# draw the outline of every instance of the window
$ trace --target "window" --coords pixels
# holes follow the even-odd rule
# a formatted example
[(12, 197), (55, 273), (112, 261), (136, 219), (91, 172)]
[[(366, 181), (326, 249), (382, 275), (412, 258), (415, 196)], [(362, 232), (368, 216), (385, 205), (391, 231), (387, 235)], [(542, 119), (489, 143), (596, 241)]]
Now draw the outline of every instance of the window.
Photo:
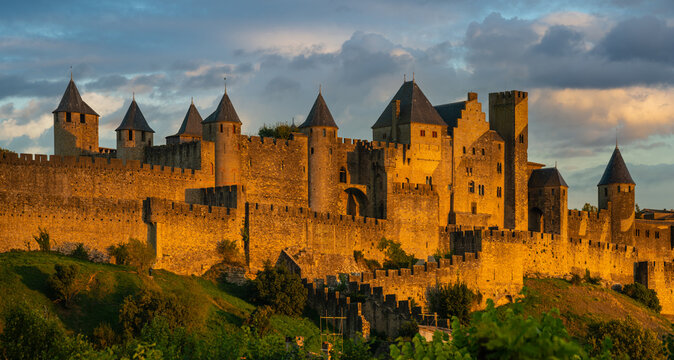
[(347, 181), (347, 173), (345, 168), (343, 167), (342, 167), (339, 172), (339, 182), (342, 183), (346, 183)]
[(322, 132), (324, 137), (326, 137), (326, 129), (323, 129)]
[(437, 131), (433, 131), (432, 134), (432, 136), (433, 138), (437, 138)]
[(484, 157), (485, 153), (485, 149), (483, 147), (481, 150), (481, 153)]
[(425, 130), (420, 130), (420, 136), (424, 137), (425, 135)]
[(315, 154), (314, 153), (314, 149), (313, 146), (310, 150), (311, 155)]
[(146, 134), (143, 130), (141, 133), (141, 140), (144, 142), (146, 139)]
[(475, 148), (472, 148), (472, 154), (475, 155), (476, 153)]
[(233, 129), (233, 134), (237, 134), (237, 128), (235, 124), (234, 123), (233, 127), (232, 131)]
[(654, 233), (655, 239), (659, 239), (659, 232), (657, 231)]
[(463, 150), (463, 154), (466, 154), (466, 148), (464, 145)]
[(497, 173), (500, 174), (502, 173), (502, 163), (498, 162), (497, 165)]
[(474, 181), (470, 181), (469, 184), (469, 191), (470, 193), (474, 193), (475, 191), (475, 185)]
[(648, 230), (645, 231), (645, 236), (648, 238), (650, 235), (650, 231)]
[(131, 141), (133, 140), (133, 130), (128, 130), (128, 140)]
[(617, 186), (617, 191), (620, 192), (621, 188), (620, 189), (620, 185)]
[(498, 147), (498, 149), (501, 150), (501, 145), (499, 142)]
[(223, 133), (224, 129), (223, 131), (223, 124), (220, 124), (220, 133)]
[(502, 189), (501, 187), (497, 187), (497, 197), (500, 198), (502, 197)]
[(475, 203), (471, 203), (471, 213), (473, 214), (477, 214), (477, 204)]
[(483, 196), (485, 191), (484, 189), (484, 185), (479, 185), (478, 187), (478, 191), (479, 195)]
[(71, 122), (71, 114), (70, 112), (66, 112), (66, 122)]
[(608, 196), (608, 188), (604, 188), (604, 196)]
[(555, 195), (555, 189), (554, 188), (550, 190), (552, 190), (552, 195)]
[(80, 114), (80, 123), (85, 123), (85, 114)]
[(638, 236), (640, 236), (640, 229), (636, 229), (635, 231), (635, 235)]
[(519, 142), (523, 144), (524, 142), (524, 134), (520, 134), (519, 137)]

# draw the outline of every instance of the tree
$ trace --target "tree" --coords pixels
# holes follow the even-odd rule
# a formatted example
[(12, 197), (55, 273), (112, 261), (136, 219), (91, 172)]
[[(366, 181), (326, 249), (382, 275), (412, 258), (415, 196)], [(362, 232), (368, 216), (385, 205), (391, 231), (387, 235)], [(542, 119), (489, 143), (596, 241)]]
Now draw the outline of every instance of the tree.
[(53, 320), (48, 320), (33, 310), (24, 305), (20, 305), (10, 309), (4, 319), (4, 328), (0, 335), (0, 358), (13, 359), (66, 359), (68, 351), (66, 346), (68, 342), (67, 337), (63, 329)]
[(298, 132), (298, 127), (294, 125), (294, 123), (290, 125), (286, 122), (276, 122), (278, 123), (268, 127), (265, 123), (258, 131), (258, 136), (263, 137), (267, 137), (281, 139), (289, 139), (291, 134), (294, 132)]
[(412, 254), (407, 254), (402, 248), (400, 243), (395, 241), (382, 238), (378, 245), (378, 249), (384, 252), (385, 260), (383, 265), (384, 269), (389, 269), (408, 268), (413, 266), (417, 260)]
[(610, 351), (614, 358), (623, 358), (627, 356), (632, 359), (665, 359), (664, 348), (663, 344), (652, 330), (643, 328), (635, 321), (629, 317), (625, 320), (613, 320), (606, 322), (601, 321), (592, 323), (588, 326), (587, 339), (591, 354), (595, 355), (600, 353), (603, 345), (609, 338), (612, 345)]
[(220, 241), (216, 245), (216, 252), (222, 257), (223, 263), (235, 265), (241, 264), (241, 256), (237, 244), (235, 240), (227, 240), (225, 239)]
[(582, 209), (582, 211), (593, 212), (598, 212), (598, 208), (597, 207), (592, 205), (589, 203), (585, 203)]
[(640, 283), (634, 283), (626, 285), (622, 288), (622, 293), (640, 302), (649, 308), (657, 313), (661, 312), (662, 307), (661, 307), (657, 293), (653, 290), (648, 288)]
[(79, 273), (79, 266), (74, 264), (70, 265), (65, 265), (57, 264), (54, 266), (55, 270), (55, 274), (52, 274), (47, 280), (48, 287), (52, 292), (54, 297), (59, 301), (63, 302), (64, 307), (69, 308), (77, 295), (86, 288), (86, 284)]
[(469, 322), (471, 309), (479, 297), (463, 283), (456, 283), (449, 285), (439, 285), (429, 288), (427, 295), (427, 305), (430, 311), (438, 314), (439, 318), (448, 318), (457, 317), (462, 324), (466, 324)]
[(119, 311), (119, 320), (127, 337), (131, 337), (139, 334), (144, 327), (152, 322), (156, 317), (163, 317), (167, 325), (171, 329), (188, 325), (193, 316), (190, 312), (190, 309), (173, 294), (164, 294), (158, 291), (143, 289), (135, 295), (126, 296)]
[(50, 252), (51, 250), (51, 243), (50, 236), (46, 229), (42, 229), (41, 227), (38, 227), (39, 234), (33, 236), (34, 239), (37, 243), (40, 249), (40, 251), (46, 252)]
[(307, 297), (307, 290), (303, 285), (299, 276), (290, 272), (287, 268), (280, 266), (272, 267), (268, 261), (263, 270), (258, 272), (256, 278), (253, 282), (255, 292), (254, 299), (259, 303), (271, 306), (277, 314), (278, 313), (292, 316), (296, 316), (302, 314)]
[(69, 255), (70, 256), (81, 260), (85, 260), (87, 261), (89, 260), (89, 256), (88, 252), (84, 246), (83, 243), (78, 243), (75, 248)]
[(128, 263), (136, 268), (138, 274), (147, 274), (150, 268), (154, 264), (156, 257), (156, 253), (154, 248), (144, 243), (137, 239), (131, 238), (126, 246), (128, 251)]
[(121, 243), (117, 245), (112, 245), (107, 248), (107, 251), (110, 257), (115, 257), (115, 263), (119, 265), (123, 265), (128, 264), (129, 259), (129, 255), (128, 248), (126, 243)]

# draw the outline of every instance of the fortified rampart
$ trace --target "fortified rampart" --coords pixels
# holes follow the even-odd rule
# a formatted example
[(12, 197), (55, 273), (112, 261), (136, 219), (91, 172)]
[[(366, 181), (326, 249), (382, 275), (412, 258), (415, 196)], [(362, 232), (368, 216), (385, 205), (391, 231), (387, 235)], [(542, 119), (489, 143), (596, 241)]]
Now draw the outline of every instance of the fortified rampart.
[(581, 238), (596, 241), (607, 242), (610, 238), (610, 211), (605, 209), (595, 212), (572, 210), (568, 210), (568, 236), (571, 238)]
[(206, 141), (192, 141), (180, 143), (147, 147), (145, 149), (145, 163), (178, 168), (198, 170), (203, 170), (205, 174), (209, 174), (214, 177), (214, 142)]
[(656, 261), (645, 261), (635, 264), (635, 277), (637, 281), (643, 284), (647, 287), (656, 291), (659, 300), (662, 307), (661, 313), (666, 314), (674, 314), (674, 262)]

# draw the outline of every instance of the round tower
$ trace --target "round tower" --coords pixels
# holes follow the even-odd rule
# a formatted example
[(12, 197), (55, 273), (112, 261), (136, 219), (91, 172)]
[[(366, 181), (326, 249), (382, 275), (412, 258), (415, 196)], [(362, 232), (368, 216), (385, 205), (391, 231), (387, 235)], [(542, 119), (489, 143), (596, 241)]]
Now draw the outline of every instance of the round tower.
[(300, 131), (308, 136), (308, 163), (309, 205), (313, 211), (322, 212), (335, 212), (335, 195), (333, 190), (336, 188), (339, 175), (332, 162), (332, 148), (336, 143), (338, 128), (324, 100), (320, 91), (306, 120), (299, 127)]
[(53, 111), (54, 117), (54, 154), (64, 156), (74, 156), (94, 154), (99, 153), (98, 134), (99, 115), (89, 106), (83, 101), (75, 84), (71, 77), (70, 81), (57, 108)]
[(533, 170), (528, 183), (529, 213), (528, 217), (529, 231), (543, 232), (548, 233), (558, 234), (565, 238), (568, 231), (568, 185), (556, 167)]
[(627, 245), (634, 245), (634, 239), (633, 235), (634, 231), (635, 207), (635, 189), (636, 185), (632, 178), (617, 145), (598, 185), (598, 207), (609, 211), (610, 215), (611, 242)]
[(116, 157), (120, 159), (144, 161), (145, 152), (145, 148), (153, 146), (153, 138), (154, 130), (150, 128), (135, 100), (135, 95), (119, 127), (115, 130), (117, 133), (117, 153)]
[(224, 94), (215, 111), (202, 122), (205, 140), (214, 141), (215, 157), (214, 171), (215, 173), (215, 186), (234, 185), (240, 183), (240, 146), (241, 122), (225, 89)]

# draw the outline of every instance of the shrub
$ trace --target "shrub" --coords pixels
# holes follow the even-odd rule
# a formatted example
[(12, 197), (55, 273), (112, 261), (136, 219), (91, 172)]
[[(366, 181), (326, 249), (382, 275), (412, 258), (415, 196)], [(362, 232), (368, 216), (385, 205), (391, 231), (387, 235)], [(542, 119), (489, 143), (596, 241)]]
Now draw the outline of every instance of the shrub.
[(378, 250), (383, 251), (386, 258), (383, 265), (384, 269), (394, 269), (411, 267), (417, 262), (414, 256), (406, 253), (402, 248), (400, 243), (395, 241), (382, 238), (378, 245)]
[(291, 133), (299, 131), (297, 126), (293, 124), (290, 125), (285, 122), (280, 122), (268, 127), (265, 123), (258, 131), (258, 136), (263, 137), (268, 137), (280, 139), (289, 139), (291, 134)]
[(354, 338), (350, 338), (345, 340), (343, 344), (343, 352), (340, 354), (335, 354), (334, 358), (340, 360), (369, 360), (374, 358), (372, 353), (370, 349), (371, 347), (371, 342), (366, 341), (361, 334), (357, 334)]
[(373, 270), (381, 269), (381, 266), (378, 261), (377, 261), (373, 259), (369, 259), (365, 258), (363, 252), (355, 249), (354, 254), (354, 259), (357, 263), (361, 263), (365, 265), (370, 271), (375, 271)]
[(4, 327), (3, 331), (0, 335), (0, 357), (4, 356), (7, 359), (66, 359), (69, 352), (67, 346), (68, 341), (64, 331), (55, 321), (46, 319), (35, 311), (30, 309), (24, 305), (20, 305), (9, 310), (5, 316)]
[(190, 325), (190, 321), (194, 315), (183, 302), (179, 301), (178, 297), (173, 294), (164, 294), (157, 291), (142, 289), (138, 294), (125, 297), (119, 312), (119, 320), (127, 337), (131, 337), (140, 334), (143, 327), (151, 323), (153, 319), (160, 316), (164, 318), (168, 327), (172, 329), (182, 326)]
[(256, 308), (246, 321), (245, 324), (252, 328), (259, 336), (263, 336), (267, 334), (271, 328), (271, 317), (275, 311), (269, 306), (261, 306)]
[(579, 275), (574, 273), (569, 281), (570, 283), (574, 285), (578, 285), (581, 284), (582, 280), (582, 279)]
[(128, 264), (129, 259), (129, 255), (128, 248), (126, 243), (121, 243), (117, 245), (112, 245), (107, 248), (107, 251), (110, 257), (115, 257), (115, 263), (119, 265), (124, 265)]
[(419, 331), (419, 327), (416, 321), (412, 320), (413, 321), (407, 321), (402, 324), (398, 331), (398, 336), (404, 338), (411, 338), (415, 336)]
[(82, 260), (89, 261), (89, 254), (85, 247), (83, 243), (77, 243), (76, 247), (73, 250), (69, 255), (69, 256)]
[(644, 329), (632, 319), (628, 317), (626, 320), (613, 320), (606, 322), (596, 322), (592, 323), (588, 326), (587, 339), (590, 352), (593, 356), (600, 353), (602, 345), (609, 338), (612, 345), (610, 349), (611, 354), (616, 358), (628, 356), (632, 359), (664, 359), (664, 348), (662, 342), (658, 340), (656, 335), (652, 330)]
[(427, 305), (430, 311), (437, 313), (440, 318), (450, 318), (456, 316), (462, 324), (468, 323), (470, 319), (470, 312), (474, 303), (478, 301), (478, 295), (473, 292), (463, 283), (457, 283), (449, 285), (439, 285), (429, 288), (427, 295)]
[(219, 241), (216, 245), (216, 252), (222, 257), (223, 263), (235, 265), (241, 264), (241, 258), (239, 250), (236, 241), (232, 240), (225, 240), (227, 239)]
[(74, 264), (70, 265), (65, 265), (57, 264), (54, 266), (55, 270), (55, 274), (52, 274), (47, 280), (47, 284), (52, 293), (54, 298), (63, 303), (64, 307), (69, 308), (77, 295), (84, 290), (86, 285), (79, 273), (79, 266)]
[(263, 270), (258, 272), (253, 284), (255, 290), (254, 299), (259, 303), (271, 306), (273, 310), (277, 313), (293, 316), (300, 315), (304, 307), (307, 297), (307, 290), (303, 285), (299, 276), (292, 273), (283, 266), (272, 267), (270, 263), (266, 262)]
[(136, 268), (138, 274), (147, 274), (150, 268), (154, 264), (156, 257), (156, 251), (149, 245), (144, 243), (137, 239), (131, 238), (127, 244), (128, 256), (128, 263)]
[(50, 236), (46, 229), (41, 229), (43, 228), (38, 227), (39, 234), (38, 235), (34, 235), (33, 238), (37, 243), (40, 250), (41, 251), (46, 252), (50, 252), (51, 250), (51, 241)]
[(661, 311), (662, 307), (661, 307), (657, 293), (653, 290), (648, 288), (640, 283), (635, 283), (626, 285), (622, 289), (622, 293), (640, 302), (657, 313)]
[(104, 349), (109, 347), (118, 342), (116, 333), (109, 324), (104, 322), (100, 324), (93, 330), (92, 337), (92, 341), (96, 347), (100, 349)]

